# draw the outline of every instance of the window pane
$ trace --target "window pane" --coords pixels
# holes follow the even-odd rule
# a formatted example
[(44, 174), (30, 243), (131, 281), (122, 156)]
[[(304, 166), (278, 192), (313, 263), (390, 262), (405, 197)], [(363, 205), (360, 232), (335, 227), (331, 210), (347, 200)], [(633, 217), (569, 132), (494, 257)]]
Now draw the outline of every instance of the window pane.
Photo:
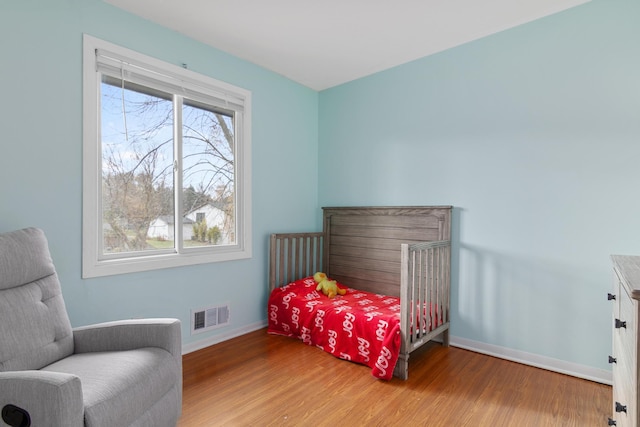
[(102, 212), (102, 250), (104, 254), (143, 252), (174, 247), (174, 219), (173, 168), (174, 161), (173, 134), (173, 105), (171, 96), (139, 86), (108, 77), (103, 77), (101, 88)]
[(235, 135), (233, 115), (229, 113), (206, 108), (196, 103), (185, 100), (183, 106), (183, 211), (185, 215), (183, 236), (185, 247), (194, 246), (228, 245), (236, 243), (235, 160)]

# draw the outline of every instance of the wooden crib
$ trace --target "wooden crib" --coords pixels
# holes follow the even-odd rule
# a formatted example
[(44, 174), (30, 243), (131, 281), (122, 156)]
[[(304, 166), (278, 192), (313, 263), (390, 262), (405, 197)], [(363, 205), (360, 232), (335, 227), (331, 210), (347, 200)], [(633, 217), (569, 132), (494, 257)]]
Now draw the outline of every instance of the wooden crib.
[[(333, 207), (323, 208), (323, 232), (272, 234), (270, 240), (269, 279), (269, 291), (321, 271), (325, 272), (329, 277), (351, 288), (400, 298), (400, 330), (401, 338), (400, 353), (392, 375), (407, 380), (409, 354), (437, 336), (441, 336), (443, 345), (449, 346), (449, 335), (451, 232), (451, 206), (423, 207)], [(427, 315), (422, 312), (424, 307), (429, 307)]]

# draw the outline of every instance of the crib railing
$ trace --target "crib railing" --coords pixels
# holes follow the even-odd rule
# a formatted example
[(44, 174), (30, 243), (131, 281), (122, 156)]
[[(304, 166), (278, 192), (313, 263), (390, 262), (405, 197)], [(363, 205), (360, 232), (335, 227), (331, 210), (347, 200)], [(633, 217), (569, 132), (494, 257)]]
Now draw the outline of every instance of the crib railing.
[(307, 232), (301, 233), (271, 234), (270, 238), (270, 255), (269, 288), (271, 292), (275, 287), (279, 287), (301, 278), (313, 275), (316, 271), (323, 271), (323, 239), (324, 234), (321, 232)]
[(409, 353), (414, 349), (438, 335), (443, 333), (443, 345), (448, 345), (449, 312), (450, 308), (450, 269), (451, 246), (450, 241), (436, 241), (431, 242), (401, 245), (401, 328), (403, 353)]

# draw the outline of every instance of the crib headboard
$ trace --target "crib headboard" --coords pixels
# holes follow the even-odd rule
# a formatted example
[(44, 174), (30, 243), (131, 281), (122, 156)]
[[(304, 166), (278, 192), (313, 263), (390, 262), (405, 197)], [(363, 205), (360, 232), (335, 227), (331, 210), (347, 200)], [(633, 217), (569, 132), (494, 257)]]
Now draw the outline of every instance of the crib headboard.
[(313, 274), (317, 271), (324, 271), (333, 279), (354, 288), (387, 295), (399, 296), (400, 280), (401, 244), (450, 240), (452, 206), (437, 206), (433, 207), (413, 206), (409, 207), (323, 207), (323, 232), (275, 234), (270, 236), (269, 287), (270, 291), (277, 287)]
[(400, 288), (400, 243), (411, 243), (446, 240), (451, 239), (451, 206), (413, 206), (409, 207), (323, 207), (323, 262), (324, 270), (329, 277), (354, 288), (387, 295), (399, 296)]

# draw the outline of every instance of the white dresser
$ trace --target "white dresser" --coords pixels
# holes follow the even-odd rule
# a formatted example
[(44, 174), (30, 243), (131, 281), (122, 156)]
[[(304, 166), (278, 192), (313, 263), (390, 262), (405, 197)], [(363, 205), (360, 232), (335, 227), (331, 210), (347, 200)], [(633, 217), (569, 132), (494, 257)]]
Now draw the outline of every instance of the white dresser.
[(640, 256), (630, 256), (612, 255), (612, 259), (614, 271), (614, 285), (613, 292), (607, 296), (613, 305), (613, 317), (612, 321), (613, 335), (613, 349), (608, 361), (612, 364), (613, 382), (613, 409), (609, 424), (621, 427), (637, 427), (640, 419), (638, 412), (640, 408), (638, 404), (638, 387), (639, 383), (638, 350), (639, 343), (638, 334), (638, 320), (640, 293)]

